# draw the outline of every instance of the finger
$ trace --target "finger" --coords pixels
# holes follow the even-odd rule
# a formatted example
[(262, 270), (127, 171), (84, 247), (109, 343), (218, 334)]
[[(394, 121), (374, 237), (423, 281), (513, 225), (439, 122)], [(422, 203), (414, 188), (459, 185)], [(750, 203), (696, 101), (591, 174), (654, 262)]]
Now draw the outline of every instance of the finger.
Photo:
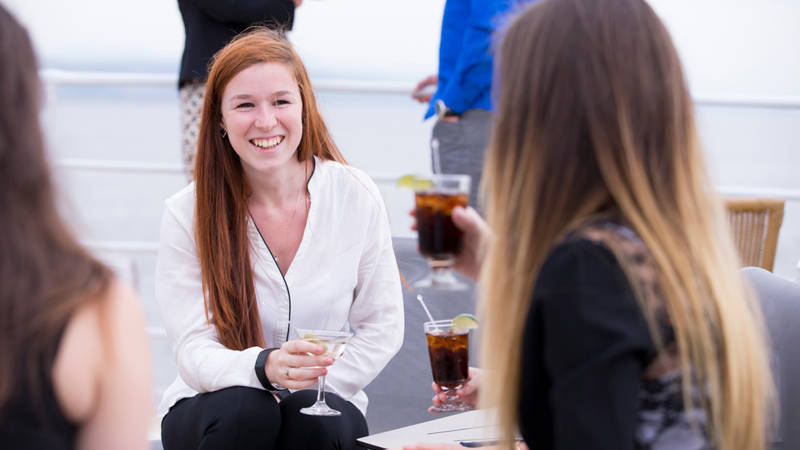
[(472, 394), (476, 391), (477, 387), (477, 383), (471, 383), (469, 380), (468, 382), (464, 384), (461, 388), (457, 390), (457, 394), (461, 397), (462, 396), (467, 396)]
[(414, 90), (415, 94), (416, 93), (429, 85), (432, 84), (431, 76), (428, 76), (418, 82)]
[(468, 209), (461, 206), (455, 206), (451, 212), (451, 216), (454, 224), (462, 231), (466, 231), (475, 227), (475, 222), (474, 217), (470, 214)]
[(318, 379), (321, 376), (327, 375), (327, 368), (322, 367), (316, 368), (292, 367), (294, 368), (287, 368), (284, 374), (288, 373), (287, 380), (295, 382), (305, 382), (309, 381), (312, 383)]
[(312, 353), (316, 355), (319, 355), (325, 352), (325, 348), (323, 346), (319, 345), (303, 340), (293, 340), (285, 342), (282, 346), (281, 349), (289, 353), (294, 354), (303, 354)]
[(302, 368), (306, 368), (320, 366), (326, 367), (332, 365), (335, 360), (329, 356), (322, 355), (320, 356), (310, 356), (303, 354), (297, 354), (295, 355), (287, 355), (285, 358), (281, 359), (282, 367)]
[(321, 376), (327, 374), (327, 369), (323, 368), (306, 369), (300, 368), (286, 368), (280, 372), (280, 379), (277, 381), (284, 387), (295, 390), (308, 388), (314, 385), (320, 375)]
[(430, 408), (437, 408), (441, 407), (444, 403), (445, 402), (444, 400), (441, 396), (437, 395), (432, 398), (431, 404), (432, 402), (432, 407), (429, 407), (430, 412), (437, 413), (438, 413), (438, 411), (434, 411)]
[(441, 388), (437, 383), (433, 382), (432, 382), (432, 390), (437, 393), (437, 394), (442, 392)]
[(475, 388), (469, 388), (465, 386), (455, 392), (458, 397), (468, 397), (472, 396), (475, 392)]
[(452, 215), (453, 223), (461, 230), (466, 233), (469, 233), (477, 237), (477, 239), (486, 239), (491, 237), (491, 230), (486, 222), (475, 209), (470, 206), (464, 207), (457, 206), (453, 208)]
[(284, 384), (284, 388), (285, 387), (292, 390), (299, 390), (311, 388), (314, 384), (316, 380), (307, 380), (305, 381), (289, 381)]
[(421, 103), (428, 103), (432, 97), (432, 95), (430, 94), (420, 94), (414, 97)]

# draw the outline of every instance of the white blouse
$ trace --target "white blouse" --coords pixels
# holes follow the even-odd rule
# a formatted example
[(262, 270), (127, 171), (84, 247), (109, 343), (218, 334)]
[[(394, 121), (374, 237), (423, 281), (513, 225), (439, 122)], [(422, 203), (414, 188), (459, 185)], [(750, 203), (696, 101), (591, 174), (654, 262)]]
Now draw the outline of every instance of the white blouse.
[[(284, 277), (251, 218), (248, 226), (255, 290), (266, 347), (279, 347), (287, 340), (298, 339), (293, 328), (326, 329), (350, 329), (354, 334), (344, 354), (329, 369), (325, 387), (353, 403), (365, 414), (368, 400), (362, 389), (377, 376), (402, 345), (404, 330), (402, 296), (398, 268), (393, 250), (388, 216), (377, 186), (365, 173), (353, 167), (315, 158), (315, 167), (308, 184), (310, 207), (302, 239), (294, 259)], [(263, 389), (254, 372), (255, 361), (262, 348), (253, 347), (240, 351), (229, 349), (221, 344), (215, 327), (207, 322), (201, 288), (201, 273), (194, 237), (195, 187), (193, 183), (166, 200), (162, 223), (156, 277), (156, 295), (178, 370), (178, 377), (165, 391), (158, 411), (163, 415), (180, 399), (233, 386), (244, 386)]]

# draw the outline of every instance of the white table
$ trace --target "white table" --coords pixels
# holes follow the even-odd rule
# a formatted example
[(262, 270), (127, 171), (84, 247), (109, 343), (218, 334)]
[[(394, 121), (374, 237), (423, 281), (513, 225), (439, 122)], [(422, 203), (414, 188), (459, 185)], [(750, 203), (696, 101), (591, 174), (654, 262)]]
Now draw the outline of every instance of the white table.
[(425, 422), (361, 438), (357, 440), (359, 446), (370, 449), (398, 448), (402, 446), (420, 442), (431, 443), (450, 443), (492, 441), (496, 441), (500, 434), (496, 416), (491, 410), (475, 410), (451, 415)]

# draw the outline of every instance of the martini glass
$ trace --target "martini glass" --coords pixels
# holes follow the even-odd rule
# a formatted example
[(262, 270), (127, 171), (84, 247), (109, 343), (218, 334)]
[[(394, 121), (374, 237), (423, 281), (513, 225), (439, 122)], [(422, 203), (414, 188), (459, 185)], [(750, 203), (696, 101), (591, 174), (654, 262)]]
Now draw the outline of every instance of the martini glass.
[[(321, 346), (325, 349), (324, 355), (336, 359), (342, 355), (347, 344), (354, 333), (345, 331), (317, 330), (297, 328), (296, 330), (300, 338), (304, 340), (315, 344)], [(325, 385), (326, 375), (318, 376), (318, 385), (317, 400), (313, 405), (301, 409), (300, 412), (307, 415), (322, 416), (340, 416), (341, 412), (331, 408), (325, 403)], [(308, 356), (313, 356), (310, 352)]]

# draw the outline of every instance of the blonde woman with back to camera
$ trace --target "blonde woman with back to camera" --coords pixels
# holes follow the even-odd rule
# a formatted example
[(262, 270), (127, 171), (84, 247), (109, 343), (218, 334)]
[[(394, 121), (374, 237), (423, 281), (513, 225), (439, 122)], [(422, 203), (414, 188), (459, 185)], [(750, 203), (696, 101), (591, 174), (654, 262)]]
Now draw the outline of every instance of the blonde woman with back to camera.
[[(667, 30), (650, 7), (642, 0), (541, 0), (514, 16), (500, 43), (498, 112), (485, 171), (489, 227), (471, 209), (454, 211), (454, 221), (465, 231), (468, 252), (459, 260), (462, 273), (479, 274), (483, 323), (481, 406), (497, 407), (506, 447), (512, 447), (515, 429), (534, 449), (765, 449), (773, 415), (774, 393), (761, 314), (741, 279), (722, 209), (709, 182), (698, 141), (691, 102), (678, 57)], [(448, 445), (420, 445), (407, 448), (444, 448)]]
[(17, 450), (104, 449), (143, 450), (148, 448), (146, 435), (150, 405), (150, 361), (142, 311), (132, 290), (115, 280), (110, 270), (81, 247), (59, 213), (38, 116), (42, 102), (42, 92), (34, 53), (27, 31), (0, 5), (0, 186), (0, 447)]

